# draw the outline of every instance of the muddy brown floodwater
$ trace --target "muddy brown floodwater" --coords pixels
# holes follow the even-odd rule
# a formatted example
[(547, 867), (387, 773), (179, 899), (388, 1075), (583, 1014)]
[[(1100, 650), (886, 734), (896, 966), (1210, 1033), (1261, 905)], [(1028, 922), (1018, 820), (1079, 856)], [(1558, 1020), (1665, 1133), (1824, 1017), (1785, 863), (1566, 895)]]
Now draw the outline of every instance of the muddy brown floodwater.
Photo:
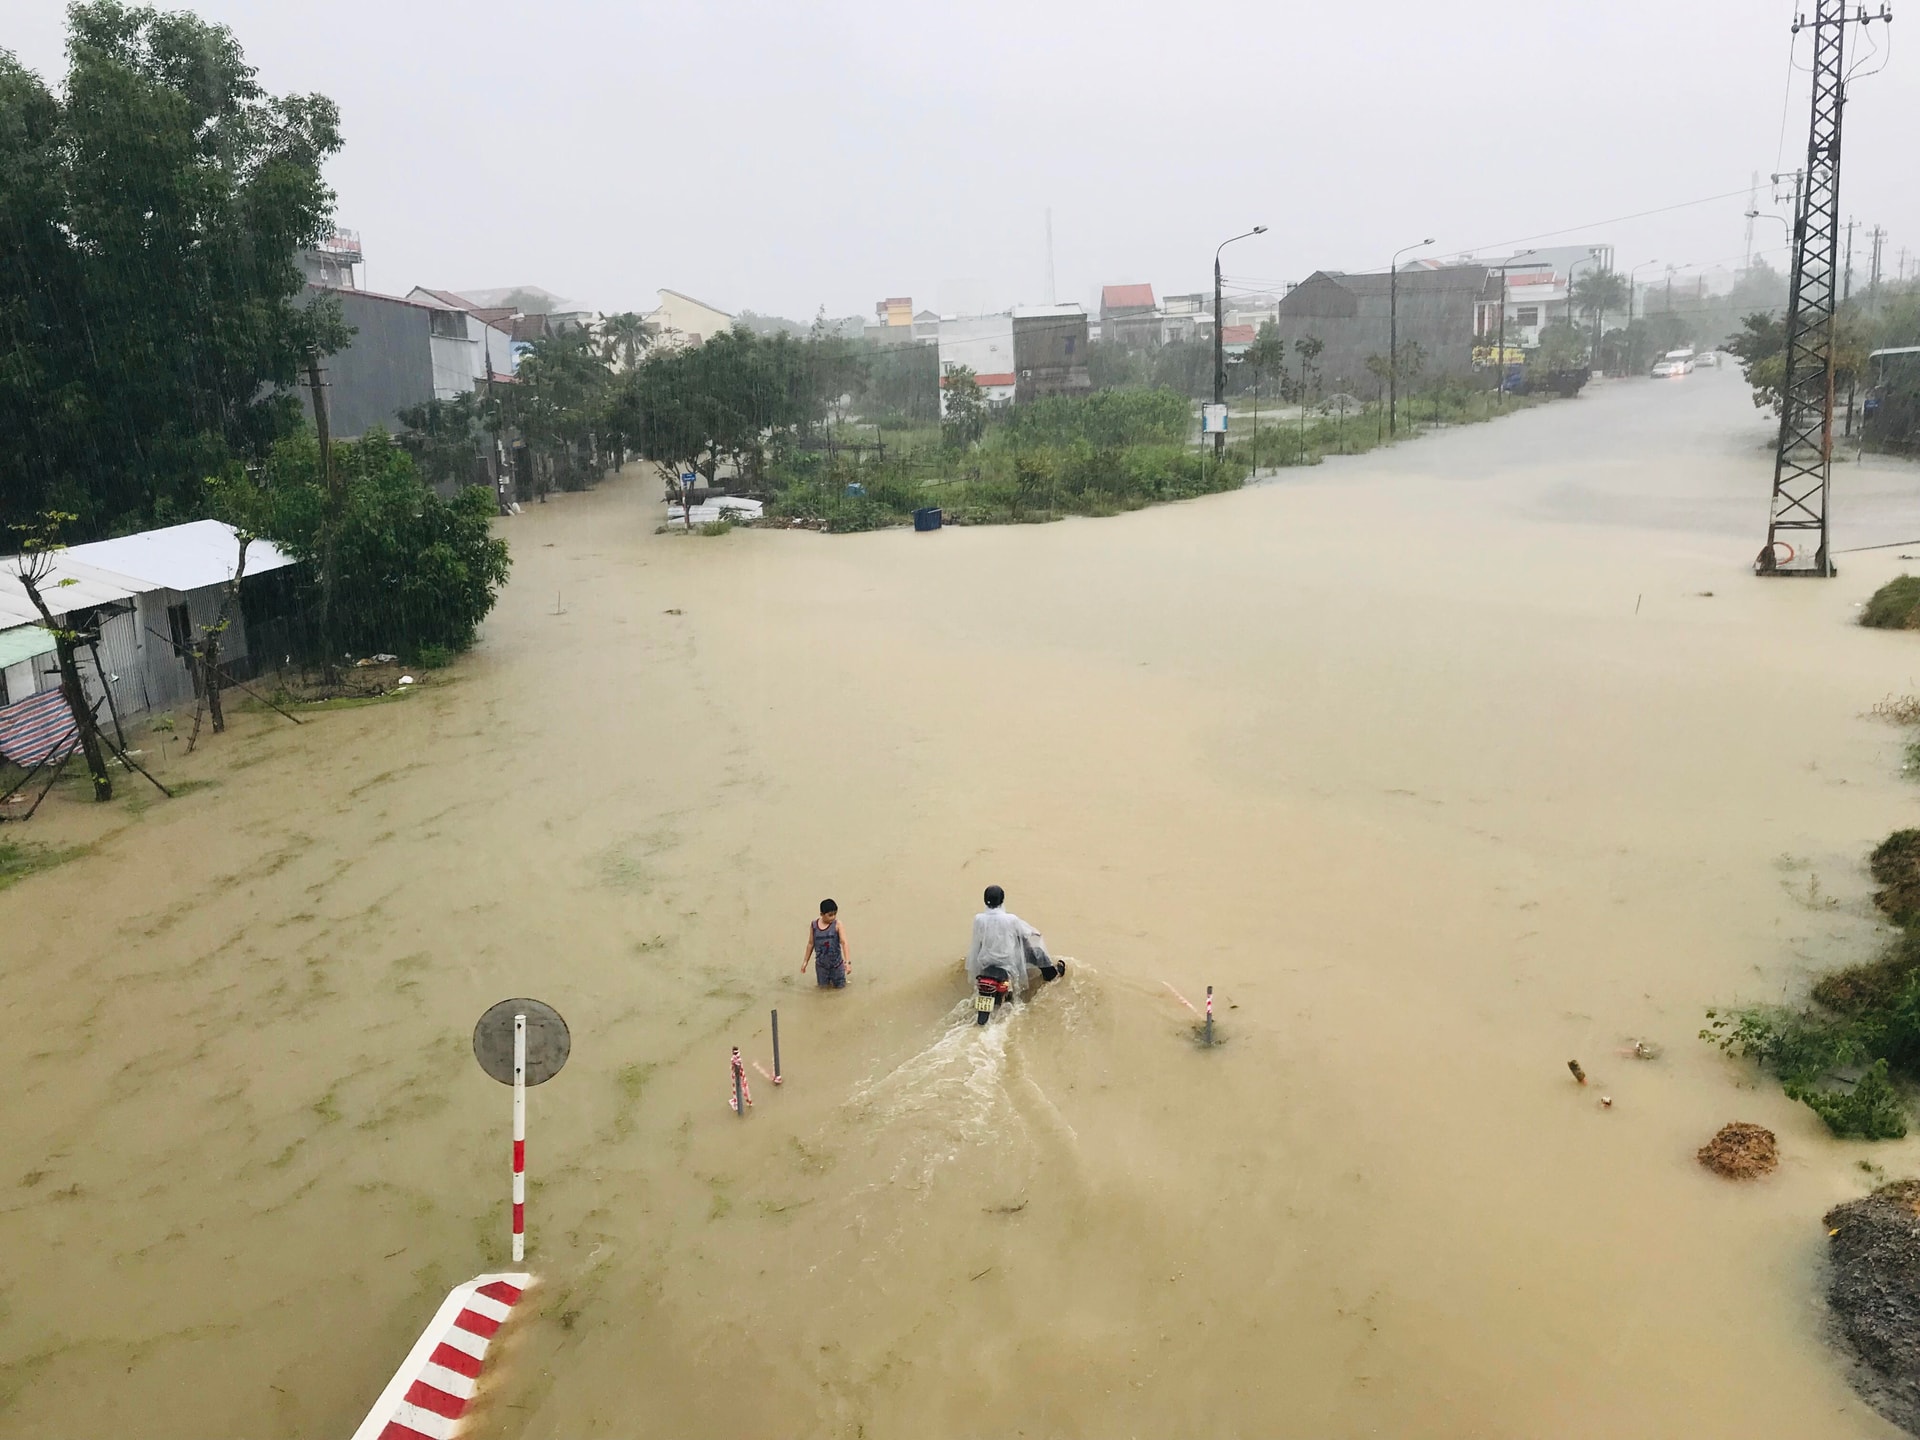
[[(487, 1382), (479, 1435), (511, 1440), (710, 1436), (1883, 1436), (1893, 1432), (1856, 1399), (1822, 1336), (1820, 1215), (1915, 1161), (1915, 1144), (1858, 1148), (1693, 1038), (1710, 1003), (1794, 994), (1811, 969), (1871, 943), (1864, 851), (1916, 809), (1898, 732), (1864, 716), (1880, 696), (1920, 687), (1920, 639), (1852, 628), (1855, 604), (1902, 565), (1897, 549), (1847, 556), (1833, 584), (1752, 580), (1769, 474), (1764, 427), (1734, 373), (1702, 371), (1678, 384), (1635, 383), (1227, 495), (1107, 520), (921, 534), (657, 536), (653, 487), (636, 475), (506, 521), (516, 572), (478, 650), (405, 701), (286, 723), (253, 713), (169, 773), (218, 783), (172, 803), (49, 806), (33, 830), (97, 850), (0, 895), (0, 1009), (15, 1059), (5, 1093), (0, 1435), (252, 1439), (348, 1435), (449, 1283), (504, 1262), (508, 1098), (467, 1052), (474, 1017), (503, 995), (544, 997), (573, 1023), (573, 1061), (530, 1101), (533, 1307)], [(982, 1032), (968, 1025), (956, 963), (987, 882), (1079, 963), (1068, 982)], [(1900, 539), (1912, 472), (1842, 465), (1840, 545)], [(797, 976), (804, 924), (824, 894), (839, 899), (855, 962), (851, 988), (823, 995)], [(1707, 1174), (1694, 1151), (1733, 1118), (1779, 1134), (1781, 1170), (1744, 1187)], [(767, 1010), (779, 1006), (788, 1083), (740, 1122), (725, 1106), (728, 1046), (767, 1064)], [(1212, 983), (1225, 1044), (1197, 1049), (1187, 1008)]]

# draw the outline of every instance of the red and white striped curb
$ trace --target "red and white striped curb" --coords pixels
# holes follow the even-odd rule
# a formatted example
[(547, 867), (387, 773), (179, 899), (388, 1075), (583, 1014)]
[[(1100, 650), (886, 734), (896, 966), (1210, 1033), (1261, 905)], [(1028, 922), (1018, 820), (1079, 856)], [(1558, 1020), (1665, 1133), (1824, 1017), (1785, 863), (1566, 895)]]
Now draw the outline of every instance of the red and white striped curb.
[(453, 1289), (354, 1435), (351, 1440), (451, 1440), (461, 1432), (462, 1419), (473, 1397), (489, 1345), (533, 1279), (526, 1273), (484, 1274)]

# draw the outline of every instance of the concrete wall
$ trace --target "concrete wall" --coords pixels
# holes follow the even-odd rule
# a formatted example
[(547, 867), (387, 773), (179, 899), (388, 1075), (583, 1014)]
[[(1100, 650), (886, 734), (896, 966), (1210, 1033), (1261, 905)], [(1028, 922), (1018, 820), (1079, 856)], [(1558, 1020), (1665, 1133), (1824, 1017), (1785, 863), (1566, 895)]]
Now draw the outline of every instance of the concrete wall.
[[(436, 364), (430, 332), (431, 310), (416, 304), (358, 291), (332, 291), (347, 323), (357, 331), (346, 348), (323, 361), (332, 436), (354, 440), (375, 426), (399, 430), (398, 412), (436, 398)], [(311, 414), (311, 393), (304, 385), (299, 391)]]
[[(1386, 275), (1340, 276), (1320, 272), (1286, 294), (1280, 305), (1279, 330), (1291, 356), (1296, 340), (1312, 334), (1325, 343), (1317, 363), (1321, 394), (1344, 392), (1371, 399), (1382, 386), (1365, 368), (1369, 355), (1387, 356), (1390, 348), (1390, 292)], [(1407, 382), (1414, 389), (1442, 376), (1457, 379), (1472, 375), (1475, 305), (1491, 295), (1497, 303), (1497, 276), (1489, 289), (1487, 270), (1478, 265), (1402, 274), (1399, 281), (1398, 330), (1401, 346), (1416, 342), (1425, 354), (1421, 372)]]
[(1045, 396), (1089, 393), (1092, 387), (1087, 365), (1088, 318), (1084, 311), (1063, 311), (1049, 314), (1017, 315), (1013, 316), (1013, 338), (1016, 374), (1016, 402), (1022, 403)]

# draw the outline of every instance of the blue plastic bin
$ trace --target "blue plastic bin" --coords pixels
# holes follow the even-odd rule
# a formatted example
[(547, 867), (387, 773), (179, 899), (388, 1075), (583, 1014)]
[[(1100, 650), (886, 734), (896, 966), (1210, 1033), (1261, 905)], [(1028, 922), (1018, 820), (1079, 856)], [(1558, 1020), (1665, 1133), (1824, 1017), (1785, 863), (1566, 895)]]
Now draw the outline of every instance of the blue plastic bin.
[(913, 511), (913, 524), (916, 531), (927, 532), (941, 529), (943, 521), (943, 511), (937, 507), (923, 507)]

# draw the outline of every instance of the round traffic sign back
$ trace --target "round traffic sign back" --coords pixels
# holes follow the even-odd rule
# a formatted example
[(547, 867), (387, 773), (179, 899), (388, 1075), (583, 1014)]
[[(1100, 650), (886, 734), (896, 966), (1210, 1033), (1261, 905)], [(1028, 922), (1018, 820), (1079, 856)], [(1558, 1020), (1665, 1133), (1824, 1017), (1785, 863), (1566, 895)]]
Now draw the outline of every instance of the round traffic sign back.
[(514, 1024), (516, 1015), (526, 1016), (526, 1085), (537, 1085), (555, 1076), (564, 1066), (570, 1054), (570, 1032), (563, 1018), (549, 1004), (528, 998), (511, 998), (495, 1004), (480, 1017), (473, 1032), (473, 1048), (478, 1063), (489, 1076), (504, 1084), (513, 1084)]

